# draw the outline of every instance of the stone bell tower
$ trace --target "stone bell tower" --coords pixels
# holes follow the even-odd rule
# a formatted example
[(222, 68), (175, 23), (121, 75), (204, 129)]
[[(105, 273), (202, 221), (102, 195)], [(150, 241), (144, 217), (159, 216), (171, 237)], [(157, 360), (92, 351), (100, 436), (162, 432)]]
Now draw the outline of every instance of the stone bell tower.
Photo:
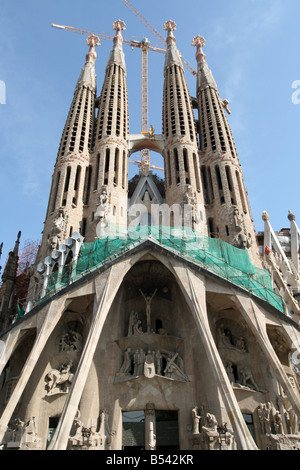
[[(109, 218), (110, 223), (115, 223), (125, 227), (127, 222), (128, 156), (127, 148), (128, 124), (129, 118), (125, 60), (122, 46), (123, 40), (121, 32), (125, 29), (125, 22), (118, 20), (114, 22), (113, 27), (116, 32), (113, 47), (106, 68), (105, 76), (101, 94), (96, 103), (97, 113), (95, 124), (94, 144), (89, 169), (89, 199), (85, 202), (89, 204), (89, 210), (87, 214), (87, 226), (86, 237), (91, 240), (98, 236), (96, 227), (100, 220), (104, 225)], [(106, 213), (109, 206), (110, 214)]]
[(192, 45), (196, 46), (197, 74), (197, 92), (199, 119), (200, 151), (201, 174), (204, 193), (208, 235), (214, 238), (219, 238), (237, 247), (248, 249), (254, 264), (261, 264), (256, 241), (256, 235), (252, 219), (241, 167), (232, 134), (225, 112), (230, 113), (227, 100), (221, 100), (216, 83), (208, 66), (203, 48), (206, 39), (198, 35), (193, 40)]
[(166, 203), (170, 206), (175, 204), (192, 206), (194, 212), (192, 216), (193, 222), (192, 227), (205, 233), (203, 221), (204, 213), (204, 204), (198, 153), (197, 136), (192, 104), (186, 81), (183, 67), (179, 52), (176, 46), (176, 40), (173, 33), (176, 28), (176, 24), (170, 20), (164, 24), (164, 28), (167, 32), (167, 49), (165, 61), (164, 74), (163, 117), (163, 132), (165, 139), (164, 155), (165, 167)]
[(62, 136), (59, 148), (52, 179), (52, 183), (41, 245), (39, 252), (39, 259), (43, 259), (75, 232), (85, 232), (83, 212), (87, 195), (87, 182), (89, 178), (89, 164), (93, 133), (96, 85), (95, 62), (97, 56), (95, 48), (99, 43), (98, 37), (92, 36), (87, 39), (89, 50), (86, 56), (86, 62), (82, 69), (76, 85), (73, 98)]

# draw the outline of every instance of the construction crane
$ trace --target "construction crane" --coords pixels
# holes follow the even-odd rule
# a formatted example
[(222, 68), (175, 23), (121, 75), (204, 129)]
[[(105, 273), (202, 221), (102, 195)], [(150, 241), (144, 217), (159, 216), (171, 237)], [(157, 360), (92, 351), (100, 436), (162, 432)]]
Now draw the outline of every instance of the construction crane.
[[(166, 41), (162, 35), (142, 16), (140, 12), (138, 12), (128, 0), (121, 0), (124, 5), (129, 8), (140, 21), (155, 35), (162, 44), (166, 47)], [(185, 66), (193, 75), (197, 75), (197, 73), (181, 55), (181, 59)]]
[[(149, 131), (148, 116), (148, 50), (166, 54), (166, 49), (151, 46), (148, 39), (145, 38), (140, 41), (123, 39), (123, 43), (130, 46), (132, 49), (136, 48), (140, 48), (142, 52), (142, 106), (141, 129), (141, 133), (151, 135), (152, 131), (152, 125)], [(103, 39), (113, 41), (114, 37), (103, 33), (97, 33), (82, 29), (70, 26), (51, 23), (51, 26), (55, 28), (80, 34), (87, 36), (92, 36)], [(147, 174), (151, 168), (163, 171), (163, 168), (150, 165), (150, 153), (149, 149), (143, 149), (141, 152), (141, 161), (134, 161), (130, 162), (138, 165), (140, 168), (143, 174)]]

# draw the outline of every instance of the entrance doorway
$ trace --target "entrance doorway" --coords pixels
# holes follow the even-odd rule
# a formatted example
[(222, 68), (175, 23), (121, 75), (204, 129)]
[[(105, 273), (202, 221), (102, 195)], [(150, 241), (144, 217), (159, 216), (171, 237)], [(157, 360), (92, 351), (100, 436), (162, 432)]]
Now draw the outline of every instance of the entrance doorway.
[(124, 450), (128, 449), (133, 450), (145, 450), (145, 427), (144, 423), (145, 419), (145, 414), (143, 409), (139, 411), (130, 411), (122, 413), (122, 429), (123, 433), (122, 438), (122, 449)]
[(155, 414), (156, 420), (156, 450), (160, 450), (164, 452), (169, 452), (179, 450), (179, 440), (178, 417), (178, 412), (174, 411), (156, 410)]
[[(164, 452), (179, 450), (178, 411), (160, 410), (154, 410), (153, 420), (156, 445), (155, 446), (155, 450), (160, 450)], [(139, 450), (143, 450), (147, 449), (147, 440), (149, 435), (149, 431), (147, 428), (147, 420), (145, 416), (146, 412), (143, 410), (138, 410), (136, 411), (127, 411), (122, 413), (123, 428), (122, 445), (122, 449)]]

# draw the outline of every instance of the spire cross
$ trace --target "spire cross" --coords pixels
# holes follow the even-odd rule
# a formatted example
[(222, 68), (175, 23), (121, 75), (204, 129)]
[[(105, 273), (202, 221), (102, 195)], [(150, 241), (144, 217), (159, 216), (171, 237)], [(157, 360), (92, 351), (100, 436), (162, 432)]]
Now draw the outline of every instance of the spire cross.
[(206, 42), (205, 38), (199, 35), (198, 35), (194, 37), (192, 41), (192, 46), (196, 46), (197, 47), (196, 58), (198, 62), (203, 56), (204, 60), (206, 57), (204, 53), (202, 48), (205, 46)]

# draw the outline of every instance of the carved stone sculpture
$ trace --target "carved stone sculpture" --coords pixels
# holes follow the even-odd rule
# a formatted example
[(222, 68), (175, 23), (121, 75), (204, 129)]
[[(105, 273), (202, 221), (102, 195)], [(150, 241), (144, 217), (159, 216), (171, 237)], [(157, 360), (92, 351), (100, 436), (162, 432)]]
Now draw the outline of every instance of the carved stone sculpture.
[(239, 336), (238, 338), (234, 337), (233, 336), (230, 329), (229, 328), (225, 328), (224, 325), (221, 325), (218, 330), (218, 346), (219, 348), (230, 349), (236, 350), (242, 352), (247, 352), (246, 342), (244, 338), (245, 337)]
[(3, 443), (7, 449), (35, 450), (41, 449), (41, 439), (37, 437), (37, 432), (35, 420), (35, 417), (30, 417), (25, 423), (18, 418), (15, 419), (8, 428), (4, 438)]
[(288, 414), (290, 429), (290, 433), (293, 434), (299, 434), (299, 430), (298, 417), (293, 408), (292, 407), (288, 410)]
[(241, 385), (248, 387), (253, 388), (258, 391), (259, 391), (259, 389), (255, 381), (254, 380), (252, 373), (250, 369), (246, 367), (245, 367), (240, 370), (241, 380)]
[(110, 201), (110, 195), (107, 190), (106, 186), (104, 186), (101, 190), (101, 191), (98, 197), (97, 207), (95, 215), (96, 220), (102, 225), (103, 225), (108, 222), (109, 207)]
[(54, 221), (49, 236), (49, 245), (52, 251), (58, 248), (60, 242), (63, 237), (63, 231), (65, 227), (67, 217), (63, 209), (60, 208)]
[(200, 431), (200, 425), (201, 415), (200, 417), (198, 406), (195, 406), (192, 410), (192, 414), (193, 434), (198, 434)]
[(215, 432), (217, 431), (218, 423), (216, 419), (215, 415), (211, 414), (212, 413), (207, 413), (206, 416), (206, 421), (205, 426), (202, 427), (203, 430), (209, 432)]
[(232, 368), (233, 364), (230, 362), (229, 361), (226, 365), (226, 371), (229, 379), (231, 383), (234, 383), (235, 381), (235, 379), (233, 371), (233, 366)]
[(282, 419), (281, 415), (279, 411), (276, 411), (273, 418), (274, 420), (274, 425), (275, 433), (278, 434), (283, 434), (283, 428)]
[(146, 310), (147, 328), (147, 333), (150, 333), (151, 329), (150, 325), (151, 319), (151, 303), (157, 291), (157, 289), (156, 288), (152, 295), (146, 295), (140, 290), (141, 293), (145, 301), (146, 305)]
[(119, 372), (123, 374), (129, 374), (131, 370), (132, 366), (132, 359), (131, 348), (128, 348), (124, 353), (124, 359), (121, 367)]
[(73, 373), (71, 373), (72, 362), (71, 360), (65, 363), (60, 366), (58, 370), (56, 369), (51, 370), (46, 377), (47, 384), (46, 385), (47, 396), (52, 395), (60, 393), (68, 393), (73, 377)]
[(80, 351), (82, 346), (82, 337), (79, 333), (75, 331), (70, 330), (65, 333), (59, 338), (59, 352), (71, 352)]
[(150, 351), (149, 350), (145, 358), (144, 367), (144, 373), (145, 377), (149, 378), (153, 378), (155, 375), (155, 361), (154, 354)]
[[(148, 378), (152, 378), (156, 375), (164, 376), (170, 379), (181, 381), (190, 381), (183, 371), (183, 361), (179, 354), (174, 352), (161, 352), (160, 350), (154, 351), (149, 350), (145, 351), (144, 349), (140, 348), (137, 349), (127, 348), (123, 356), (123, 361), (119, 371), (115, 376), (119, 378), (124, 377), (137, 377), (144, 376)], [(166, 365), (163, 369), (163, 366), (164, 361)]]
[(75, 449), (77, 448), (95, 450), (105, 450), (106, 446), (107, 436), (107, 428), (106, 424), (107, 412), (105, 411), (101, 411), (100, 418), (100, 427), (97, 433), (95, 426), (84, 426), (80, 418), (80, 412), (78, 411), (73, 424), (73, 430), (72, 434), (69, 438), (68, 445), (68, 449)]

